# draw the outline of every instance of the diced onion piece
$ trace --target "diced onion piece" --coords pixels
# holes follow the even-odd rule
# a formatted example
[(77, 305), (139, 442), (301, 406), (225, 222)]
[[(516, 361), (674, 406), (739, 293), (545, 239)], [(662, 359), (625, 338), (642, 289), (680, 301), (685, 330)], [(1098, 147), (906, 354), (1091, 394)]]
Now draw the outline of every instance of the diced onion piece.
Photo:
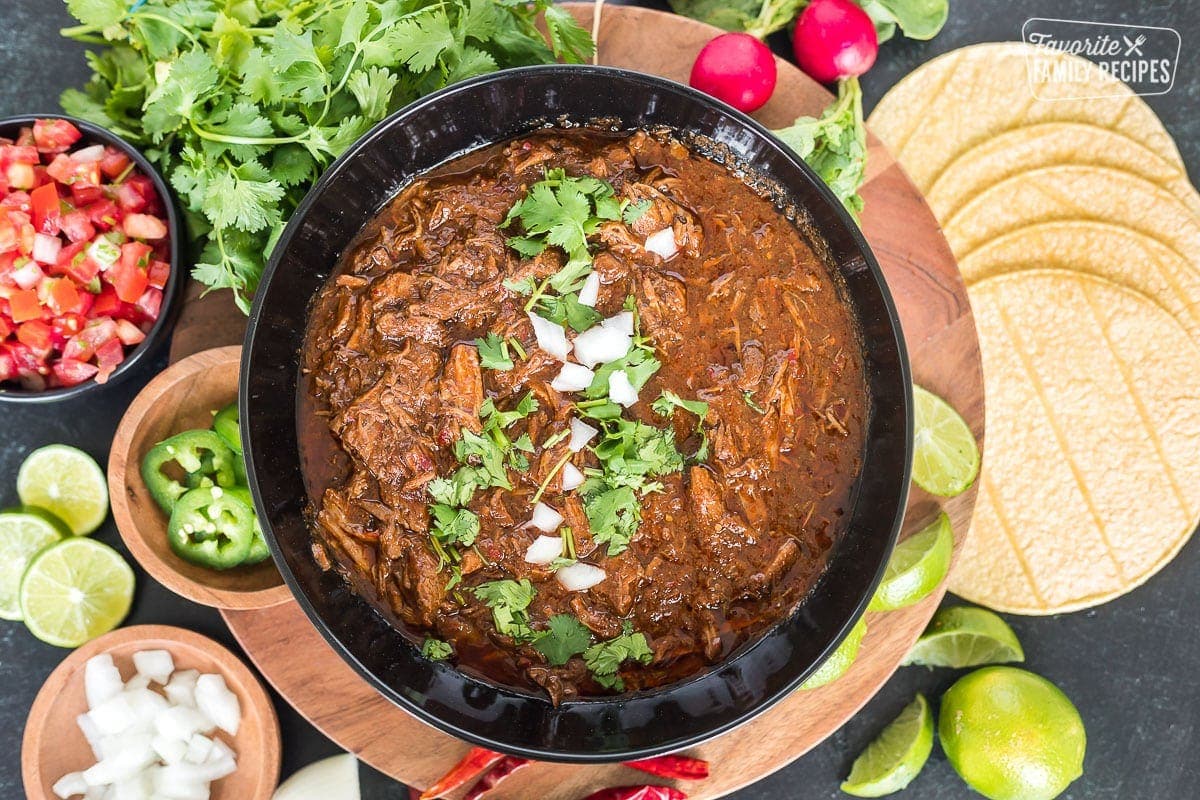
[(634, 333), (634, 314), (629, 311), (622, 311), (611, 317), (606, 319), (601, 322), (601, 327), (617, 330), (628, 336), (632, 337)]
[(213, 740), (198, 733), (192, 736), (186, 744), (186, 750), (183, 760), (195, 764), (201, 764), (205, 762), (213, 751), (214, 745)]
[(530, 525), (544, 532), (549, 533), (556, 531), (563, 521), (562, 515), (552, 508), (539, 501), (534, 507)]
[(579, 562), (560, 569), (555, 573), (555, 577), (563, 587), (569, 591), (584, 591), (602, 582), (606, 576), (606, 572), (601, 568), (585, 563)]
[(13, 269), (9, 274), (13, 282), (20, 288), (24, 290), (29, 290), (37, 287), (45, 276), (43, 272), (35, 262), (31, 260), (21, 266)]
[(138, 674), (145, 676), (152, 681), (161, 685), (166, 685), (175, 669), (173, 659), (169, 651), (160, 649), (135, 652), (133, 656), (133, 663)]
[(609, 399), (627, 408), (638, 402), (638, 393), (629, 380), (627, 373), (623, 370), (617, 370), (609, 375)]
[(545, 319), (534, 313), (527, 313), (533, 327), (538, 346), (555, 358), (565, 362), (571, 351), (571, 343), (567, 340), (565, 331), (562, 326)]
[(564, 491), (571, 491), (583, 484), (585, 477), (581, 471), (568, 461), (564, 465), (561, 472), (562, 478), (562, 487)]
[(85, 694), (89, 710), (114, 697), (122, 691), (124, 687), (120, 673), (109, 654), (101, 654), (91, 658), (86, 662), (84, 674)]
[(152, 747), (160, 759), (167, 764), (174, 764), (184, 760), (188, 751), (189, 744), (181, 739), (168, 738), (160, 735), (154, 737), (152, 741)]
[(52, 787), (52, 791), (60, 798), (66, 800), (72, 796), (85, 794), (89, 787), (81, 772), (73, 772), (65, 775), (56, 782)]
[(646, 250), (661, 256), (664, 260), (669, 259), (677, 253), (678, 248), (672, 228), (665, 228), (647, 237), (644, 245)]
[(590, 386), (595, 376), (594, 372), (587, 367), (572, 363), (564, 363), (560, 371), (550, 384), (552, 388), (561, 392), (576, 392), (584, 390)]
[(580, 304), (594, 308), (598, 301), (598, 297), (600, 286), (600, 281), (599, 274), (594, 271), (588, 275), (578, 293), (578, 299)]
[(105, 152), (105, 148), (103, 144), (98, 144), (79, 149), (70, 154), (71, 160), (78, 164), (99, 162), (104, 156)]
[(240, 724), (241, 714), (240, 706), (237, 696), (228, 689), (223, 677), (217, 674), (203, 674), (197, 679), (196, 692), (196, 700), (199, 711), (207, 716), (220, 728), (231, 735), (236, 735)]
[(127, 698), (122, 693), (101, 703), (88, 713), (91, 720), (102, 735), (110, 735), (120, 733), (129, 728), (136, 720), (136, 715)]
[(62, 240), (57, 236), (48, 235), (43, 233), (36, 233), (32, 250), (32, 258), (36, 261), (43, 264), (52, 265), (56, 263), (62, 246)]
[(77, 725), (81, 731), (92, 750), (94, 756), (98, 760), (104, 758), (103, 753), (102, 744), (104, 737), (89, 715), (85, 713), (77, 716), (76, 721)]
[(135, 721), (131, 727), (138, 732), (151, 731), (158, 714), (170, 707), (168, 701), (158, 694), (148, 689), (127, 690), (125, 695), (135, 715)]
[(571, 434), (568, 447), (573, 452), (579, 452), (599, 433), (598, 429), (576, 418), (572, 418), (570, 422), (570, 428)]
[(626, 355), (632, 346), (631, 336), (611, 326), (600, 325), (592, 328), (578, 335), (574, 341), (575, 358), (587, 366), (591, 367), (619, 359)]
[(361, 800), (357, 759), (351, 754), (347, 753), (318, 761), (300, 770), (278, 787), (271, 800)]
[(173, 704), (195, 707), (195, 701), (194, 692), (199, 673), (196, 669), (179, 671), (175, 673), (164, 687), (164, 691), (167, 697)]
[(165, 738), (178, 740), (186, 742), (194, 733), (212, 730), (212, 724), (208, 717), (196, 709), (185, 706), (173, 706), (157, 715), (154, 723), (156, 732)]
[(561, 537), (541, 535), (527, 549), (524, 560), (528, 563), (540, 565), (548, 564), (561, 555), (563, 545)]
[(125, 691), (127, 692), (139, 690), (148, 688), (150, 684), (150, 680), (146, 675), (135, 674), (125, 685)]

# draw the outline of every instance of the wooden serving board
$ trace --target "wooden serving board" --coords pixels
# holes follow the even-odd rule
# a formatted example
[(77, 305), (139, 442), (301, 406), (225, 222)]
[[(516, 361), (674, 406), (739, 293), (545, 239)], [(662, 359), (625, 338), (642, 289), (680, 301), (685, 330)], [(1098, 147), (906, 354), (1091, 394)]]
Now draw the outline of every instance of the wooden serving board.
[[(954, 259), (934, 217), (921, 196), (883, 146), (871, 138), (862, 228), (884, 271), (898, 307), (916, 381), (945, 398), (966, 418), (982, 446), (984, 431), (984, 395), (978, 343), (966, 292)], [(412, 786), (427, 787), (465, 753), (467, 745), (420, 722), (378, 694), (327, 645), (294, 601), (264, 610), (222, 612), (230, 628), (257, 666), (283, 697), (329, 737), (376, 768)], [(904, 611), (868, 615), (868, 632), (856, 663), (845, 677), (817, 691), (798, 692), (748, 724), (691, 751), (712, 764), (711, 778), (686, 786), (692, 800), (718, 798), (787, 765), (833, 733), (869, 699), (893, 673), (936, 609), (944, 589)], [(686, 81), (695, 55), (719, 30), (686, 18), (635, 7), (606, 6), (599, 31), (599, 62)], [(641, 775), (617, 766), (546, 765), (520, 771), (489, 793), (491, 799), (540, 797), (544, 800), (576, 800), (603, 786), (644, 782)], [(201, 298), (193, 285), (177, 327), (172, 350), (173, 360), (204, 348), (240, 342), (245, 322), (224, 292)], [(829, 93), (787, 62), (778, 59), (779, 81), (773, 99), (755, 117), (770, 127), (784, 127), (799, 115), (818, 115), (831, 99)], [(975, 500), (975, 489), (944, 503), (960, 545), (968, 531)], [(904, 533), (909, 535), (931, 519), (939, 503), (913, 488)], [(571, 4), (571, 11), (590, 29), (593, 18), (592, 4)]]

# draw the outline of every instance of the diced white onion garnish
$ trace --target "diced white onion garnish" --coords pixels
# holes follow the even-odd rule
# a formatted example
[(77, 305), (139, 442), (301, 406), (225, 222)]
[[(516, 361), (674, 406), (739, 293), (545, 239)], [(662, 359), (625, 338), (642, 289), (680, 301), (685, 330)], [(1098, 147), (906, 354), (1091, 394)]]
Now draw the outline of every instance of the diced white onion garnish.
[(540, 565), (548, 564), (561, 555), (563, 544), (561, 537), (544, 535), (538, 537), (527, 549), (524, 560), (528, 563)]
[(561, 392), (577, 392), (588, 388), (592, 382), (595, 376), (594, 372), (587, 367), (572, 363), (564, 363), (560, 371), (550, 384), (552, 388)]
[(182, 670), (174, 673), (164, 688), (164, 692), (169, 700), (176, 705), (182, 705), (194, 708), (195, 704), (194, 691), (199, 674), (198, 670)]
[(160, 760), (168, 764), (177, 763), (184, 760), (188, 751), (188, 743), (183, 740), (156, 735), (152, 741), (152, 746)]
[(634, 314), (630, 311), (622, 311), (600, 322), (602, 327), (609, 328), (620, 331), (626, 335), (632, 337), (634, 333)]
[(205, 762), (213, 751), (215, 741), (197, 732), (188, 740), (183, 760), (196, 764), (201, 764)]
[(533, 328), (538, 346), (555, 358), (561, 361), (565, 361), (571, 352), (571, 343), (567, 340), (565, 331), (562, 326), (545, 319), (534, 313), (527, 313)]
[(152, 681), (161, 685), (166, 684), (174, 671), (174, 663), (170, 652), (165, 650), (147, 650), (134, 653), (133, 661), (137, 674), (148, 678)]
[(99, 161), (104, 157), (105, 152), (105, 148), (103, 144), (98, 144), (79, 149), (69, 155), (71, 160), (77, 163), (93, 163)]
[(579, 304), (595, 308), (598, 301), (598, 297), (600, 286), (600, 281), (599, 274), (594, 271), (588, 275), (578, 293)]
[(632, 345), (631, 336), (611, 326), (600, 325), (592, 328), (578, 335), (574, 340), (575, 358), (590, 367), (620, 359), (627, 354)]
[(556, 578), (564, 588), (570, 591), (584, 591), (602, 582), (606, 576), (606, 572), (601, 568), (580, 561), (572, 565), (559, 569), (555, 574)]
[(361, 800), (357, 759), (351, 754), (347, 753), (318, 761), (300, 770), (278, 787), (271, 800)]
[(581, 471), (568, 461), (563, 467), (561, 472), (562, 478), (562, 487), (564, 491), (571, 491), (583, 484), (585, 477)]
[(572, 418), (570, 422), (570, 427), (571, 435), (568, 447), (573, 452), (579, 452), (599, 433), (598, 429), (576, 418)]
[(638, 401), (638, 393), (629, 380), (627, 373), (623, 370), (617, 370), (609, 375), (609, 399), (625, 407), (630, 407)]
[(241, 715), (238, 697), (228, 689), (223, 677), (217, 674), (202, 674), (197, 681), (196, 690), (196, 701), (198, 710), (209, 718), (220, 728), (231, 735), (237, 735)]
[(81, 772), (74, 772), (66, 774), (52, 786), (52, 791), (60, 798), (64, 800), (72, 796), (85, 794), (89, 787)]
[(109, 654), (100, 654), (89, 659), (85, 665), (84, 678), (86, 700), (89, 708), (93, 708), (103, 702), (119, 694), (124, 689), (120, 673)]
[(27, 290), (35, 288), (45, 276), (41, 269), (34, 261), (31, 260), (24, 263), (22, 266), (14, 268), (10, 273), (10, 277), (17, 286), (23, 290)]
[(37, 232), (34, 239), (32, 254), (33, 259), (40, 263), (51, 265), (56, 263), (62, 246), (62, 240), (58, 237)]
[(677, 253), (678, 249), (672, 228), (665, 228), (647, 237), (645, 244), (645, 249), (650, 252), (660, 255), (664, 260), (669, 259)]
[(120, 733), (130, 727), (136, 720), (136, 715), (126, 696), (122, 693), (101, 703), (89, 712), (90, 718), (102, 735), (110, 735)]
[(529, 524), (534, 527), (546, 533), (554, 533), (563, 522), (563, 516), (550, 507), (540, 502), (534, 506), (531, 520)]

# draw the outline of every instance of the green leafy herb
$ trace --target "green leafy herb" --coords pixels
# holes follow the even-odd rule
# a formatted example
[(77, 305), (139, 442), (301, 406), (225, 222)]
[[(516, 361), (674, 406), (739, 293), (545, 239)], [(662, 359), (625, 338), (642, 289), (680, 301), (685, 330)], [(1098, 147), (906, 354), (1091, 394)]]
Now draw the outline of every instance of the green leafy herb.
[(421, 648), (421, 655), (432, 660), (446, 660), (453, 654), (453, 650), (450, 644), (441, 640), (431, 637), (426, 637)]
[(696, 432), (701, 436), (701, 442), (694, 457), (694, 461), (701, 462), (707, 460), (709, 443), (708, 436), (703, 424), (707, 415), (709, 406), (707, 402), (696, 400), (689, 401), (681, 398), (671, 390), (664, 390), (659, 397), (652, 405), (652, 409), (658, 414), (664, 416), (671, 416), (675, 408), (681, 408), (694, 414), (698, 418)]
[(753, 398), (753, 392), (749, 391), (742, 392), (742, 394), (745, 404), (760, 415), (766, 414), (766, 410), (759, 405)]
[(613, 639), (590, 646), (583, 652), (583, 658), (595, 681), (603, 687), (618, 691), (624, 691), (624, 683), (619, 674), (620, 667), (627, 659), (646, 664), (652, 661), (654, 655), (643, 633), (633, 632), (631, 623), (627, 621), (623, 623), (622, 634)]
[(626, 205), (622, 213), (622, 219), (627, 225), (631, 225), (641, 218), (652, 206), (651, 200), (645, 199)]
[(595, 483), (590, 488), (585, 481), (584, 488), (586, 492), (584, 506), (592, 535), (597, 543), (606, 544), (609, 556), (619, 554), (627, 548), (641, 521), (640, 503), (634, 490), (627, 486), (610, 487), (600, 479), (595, 479)]
[(514, 369), (514, 364), (509, 353), (509, 342), (494, 333), (490, 332), (485, 337), (476, 339), (475, 343), (478, 349), (480, 364), (483, 368), (504, 371), (508, 371)]
[(474, 513), (464, 508), (458, 508), (438, 503), (429, 507), (434, 518), (431, 533), (443, 546), (459, 546), (468, 547), (473, 544), (480, 529), (479, 519)]
[(503, 429), (528, 416), (538, 409), (539, 405), (534, 395), (530, 391), (519, 401), (512, 411), (500, 411), (495, 408), (494, 401), (490, 398), (486, 399), (482, 405), (479, 413), (486, 429)]
[(586, 398), (593, 399), (607, 397), (610, 376), (617, 370), (624, 371), (635, 391), (640, 391), (654, 374), (660, 369), (661, 363), (651, 351), (635, 346), (622, 358), (604, 364), (597, 368), (592, 382), (583, 394)]
[(481, 600), (492, 610), (494, 625), (499, 633), (521, 640), (533, 639), (534, 633), (529, 626), (527, 610), (535, 595), (535, 590), (528, 579), (516, 580), (507, 579), (487, 582), (475, 587), (473, 592), (477, 599)]
[(908, 38), (923, 40), (931, 39), (940, 32), (948, 17), (949, 7), (949, 0), (857, 0), (875, 23), (878, 41), (882, 43), (892, 38), (897, 28)]
[[(669, 0), (669, 4), (675, 12), (716, 26), (729, 31), (743, 31), (762, 39), (791, 24), (809, 0)], [(897, 27), (910, 39), (929, 39), (936, 35), (945, 23), (948, 13), (949, 0), (855, 0), (874, 21), (880, 44), (891, 38)]]
[(548, 630), (539, 633), (533, 645), (546, 659), (551, 665), (558, 666), (565, 664), (574, 656), (584, 652), (589, 647), (591, 640), (590, 631), (571, 614), (560, 614), (551, 617), (548, 621)]
[(863, 201), (858, 192), (865, 178), (866, 151), (866, 132), (862, 114), (862, 97), (858, 79), (853, 77), (840, 80), (837, 99), (822, 114), (820, 118), (800, 117), (789, 128), (773, 131), (780, 139), (806, 161), (849, 210), (856, 215), (863, 209)]
[[(240, 307), (247, 312), (265, 261), (289, 217), (324, 168), (386, 114), (451, 82), (503, 68), (564, 60), (584, 63), (595, 49), (587, 32), (550, 0), (342, 0), (318, 3), (313, 0), (68, 0), (67, 8), (82, 24), (62, 30), (63, 35), (96, 47), (87, 60), (94, 74), (82, 90), (67, 90), (60, 99), (66, 111), (107, 127), (137, 145), (161, 168), (183, 203), (190, 233), (201, 255), (192, 275), (211, 289), (231, 288)], [(537, 29), (542, 20), (549, 38)]]
[(577, 332), (583, 332), (592, 327), (602, 319), (601, 315), (595, 308), (584, 305), (578, 301), (578, 293), (572, 292), (567, 294), (555, 297), (543, 295), (539, 299), (535, 310), (538, 315), (560, 325), (568, 325)]

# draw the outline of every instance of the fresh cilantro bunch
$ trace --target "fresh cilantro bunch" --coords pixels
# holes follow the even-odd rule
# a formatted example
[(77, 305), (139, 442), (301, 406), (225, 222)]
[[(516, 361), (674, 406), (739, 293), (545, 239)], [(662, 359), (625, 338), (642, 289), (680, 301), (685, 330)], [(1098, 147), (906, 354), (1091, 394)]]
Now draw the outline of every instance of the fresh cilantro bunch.
[[(101, 47), (86, 56), (94, 74), (83, 90), (67, 90), (60, 100), (66, 112), (96, 122), (135, 143), (163, 170), (185, 207), (189, 230), (201, 253), (192, 276), (210, 288), (231, 288), (239, 306), (247, 313), (265, 261), (293, 211), (324, 168), (386, 114), (449, 83), (502, 68), (564, 60), (582, 63), (594, 52), (590, 35), (549, 0), (100, 0), (67, 0), (68, 10), (83, 24), (63, 30), (62, 35)], [(538, 31), (538, 20), (544, 21), (549, 40)]]
[(790, 127), (772, 132), (809, 164), (852, 214), (856, 215), (863, 210), (863, 201), (858, 191), (865, 179), (866, 157), (866, 129), (863, 121), (862, 96), (858, 78), (850, 77), (839, 81), (837, 98), (818, 118), (800, 117)]

